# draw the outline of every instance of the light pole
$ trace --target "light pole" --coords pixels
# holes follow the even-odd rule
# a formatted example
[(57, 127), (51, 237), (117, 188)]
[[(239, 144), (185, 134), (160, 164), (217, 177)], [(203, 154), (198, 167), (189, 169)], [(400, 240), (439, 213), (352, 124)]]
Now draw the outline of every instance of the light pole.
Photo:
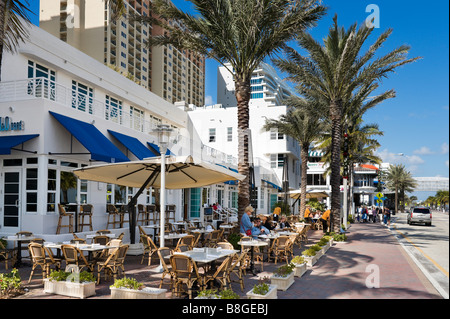
[[(157, 126), (157, 128), (153, 130), (158, 136), (158, 142), (160, 150), (161, 158), (161, 166), (160, 189), (160, 247), (164, 247), (165, 219), (165, 200), (166, 202), (165, 176), (166, 171), (165, 164), (166, 161), (165, 156), (167, 151), (170, 138), (171, 134), (173, 130), (170, 126), (162, 124)], [(163, 269), (161, 263), (158, 270), (161, 272)]]

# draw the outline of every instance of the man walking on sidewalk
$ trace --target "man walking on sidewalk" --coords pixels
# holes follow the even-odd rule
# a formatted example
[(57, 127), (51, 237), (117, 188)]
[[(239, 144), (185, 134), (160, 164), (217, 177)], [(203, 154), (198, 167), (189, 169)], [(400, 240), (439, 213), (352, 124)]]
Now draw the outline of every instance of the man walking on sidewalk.
[(320, 218), (321, 221), (323, 226), (323, 232), (324, 234), (327, 233), (329, 224), (330, 216), (330, 209), (329, 209), (325, 211)]

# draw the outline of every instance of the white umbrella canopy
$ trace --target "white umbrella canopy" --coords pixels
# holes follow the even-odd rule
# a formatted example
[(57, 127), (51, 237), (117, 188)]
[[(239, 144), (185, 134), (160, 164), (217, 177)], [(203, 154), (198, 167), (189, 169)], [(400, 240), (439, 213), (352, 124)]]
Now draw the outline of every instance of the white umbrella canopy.
[[(307, 190), (306, 193), (306, 197), (307, 199), (316, 198), (329, 197), (329, 196), (325, 191), (319, 190)], [(289, 192), (290, 197), (295, 199), (299, 199), (301, 196), (301, 189), (297, 189), (299, 190), (294, 190)]]
[[(160, 188), (161, 157), (156, 157), (138, 161), (89, 166), (77, 169), (72, 172), (80, 179), (120, 185), (124, 186), (140, 188), (148, 181), (147, 187)], [(168, 156), (166, 159), (165, 189), (172, 189), (195, 188), (233, 180), (242, 180), (246, 177), (220, 166), (200, 161), (196, 161), (190, 156)]]

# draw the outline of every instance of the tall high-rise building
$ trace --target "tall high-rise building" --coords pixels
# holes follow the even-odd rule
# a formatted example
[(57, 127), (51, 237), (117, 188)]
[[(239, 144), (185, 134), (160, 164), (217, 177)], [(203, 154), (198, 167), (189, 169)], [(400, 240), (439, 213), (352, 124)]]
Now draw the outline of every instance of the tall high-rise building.
[(147, 48), (145, 43), (149, 36), (162, 34), (166, 31), (157, 26), (137, 22), (125, 17), (133, 14), (147, 16), (151, 14), (149, 4), (151, 0), (125, 0), (126, 14), (117, 21), (112, 21), (111, 12), (104, 0), (40, 0), (40, 27), (55, 36), (128, 77), (159, 96), (172, 103), (180, 101), (199, 106), (204, 105), (205, 87), (205, 58), (193, 52), (180, 51), (171, 46)]

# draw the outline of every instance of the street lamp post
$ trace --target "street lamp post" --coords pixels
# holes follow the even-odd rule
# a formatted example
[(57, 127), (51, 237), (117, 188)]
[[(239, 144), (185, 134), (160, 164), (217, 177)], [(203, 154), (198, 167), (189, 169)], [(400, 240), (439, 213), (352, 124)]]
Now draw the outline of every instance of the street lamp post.
[[(166, 158), (165, 160), (171, 133), (174, 130), (167, 125), (162, 124), (157, 126), (157, 128), (153, 130), (158, 136), (158, 141), (160, 150), (161, 158), (160, 196), (160, 247), (164, 247), (165, 243), (164, 239), (165, 227), (165, 205), (166, 197), (165, 180), (166, 170), (165, 166)], [(162, 271), (162, 265), (160, 264), (159, 270)]]

